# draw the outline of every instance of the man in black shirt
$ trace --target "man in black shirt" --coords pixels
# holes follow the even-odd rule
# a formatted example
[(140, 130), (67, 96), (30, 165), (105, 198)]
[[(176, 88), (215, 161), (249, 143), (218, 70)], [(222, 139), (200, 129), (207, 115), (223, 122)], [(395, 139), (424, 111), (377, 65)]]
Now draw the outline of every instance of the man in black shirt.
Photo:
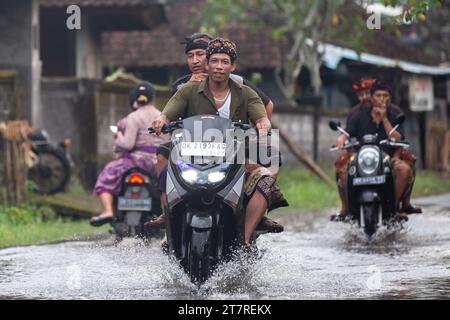
[[(391, 93), (390, 86), (380, 81), (376, 81), (371, 88), (371, 108), (367, 109), (363, 108), (355, 113), (349, 120), (346, 130), (350, 135), (350, 137), (355, 137), (360, 141), (365, 134), (378, 134), (378, 141), (388, 138), (388, 134), (393, 128), (392, 124), (397, 115), (388, 109), (388, 105), (390, 101)], [(414, 180), (413, 168), (410, 162), (404, 160), (401, 156), (402, 150), (398, 149), (391, 153), (391, 164), (396, 176), (396, 204), (402, 202), (403, 208), (410, 206), (408, 195), (412, 187)], [(404, 139), (404, 134), (401, 126), (394, 131), (390, 137), (398, 141)], [(338, 178), (338, 184), (340, 188), (345, 188), (347, 177), (347, 172), (340, 172)], [(336, 145), (342, 149), (348, 137), (342, 133), (337, 140)], [(343, 200), (343, 215), (347, 214), (347, 207), (348, 209), (347, 199)], [(406, 210), (399, 210), (404, 212)]]

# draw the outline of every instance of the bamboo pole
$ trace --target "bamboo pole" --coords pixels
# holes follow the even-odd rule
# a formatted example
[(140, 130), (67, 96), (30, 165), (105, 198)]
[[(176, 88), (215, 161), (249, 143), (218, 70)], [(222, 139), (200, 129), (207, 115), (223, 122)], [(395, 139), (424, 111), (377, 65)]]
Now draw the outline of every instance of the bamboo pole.
[(294, 155), (298, 159), (317, 175), (320, 178), (330, 185), (334, 187), (335, 184), (325, 172), (314, 162), (302, 148), (293, 142), (283, 130), (279, 128), (279, 126), (275, 124), (272, 119), (272, 129), (278, 129), (279, 131), (280, 138), (285, 142), (289, 149)]

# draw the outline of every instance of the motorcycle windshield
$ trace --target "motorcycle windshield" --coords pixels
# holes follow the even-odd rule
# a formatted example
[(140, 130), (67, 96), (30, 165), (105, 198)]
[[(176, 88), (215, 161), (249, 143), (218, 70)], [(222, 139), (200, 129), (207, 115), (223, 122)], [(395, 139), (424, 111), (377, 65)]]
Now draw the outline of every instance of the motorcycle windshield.
[(234, 159), (238, 149), (237, 145), (239, 145), (234, 138), (235, 129), (231, 120), (213, 115), (200, 115), (187, 118), (183, 120), (183, 128), (173, 133), (172, 137), (173, 147), (171, 156), (173, 162), (177, 163), (179, 160), (201, 166), (218, 164), (223, 163), (229, 163)]

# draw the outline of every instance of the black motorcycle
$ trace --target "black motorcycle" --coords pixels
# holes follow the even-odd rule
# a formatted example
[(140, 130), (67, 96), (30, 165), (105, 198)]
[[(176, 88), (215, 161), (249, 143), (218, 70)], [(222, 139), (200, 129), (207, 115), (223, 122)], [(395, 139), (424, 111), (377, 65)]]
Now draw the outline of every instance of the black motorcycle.
[(28, 135), (33, 153), (37, 155), (37, 157), (32, 166), (28, 171), (28, 179), (34, 182), (36, 192), (43, 194), (53, 194), (64, 191), (70, 179), (73, 163), (69, 152), (70, 140), (67, 139), (57, 144), (50, 143), (48, 133), (44, 130), (38, 130), (32, 132)]
[(155, 181), (150, 174), (142, 169), (136, 167), (126, 171), (122, 177), (120, 194), (114, 199), (115, 220), (111, 223), (113, 231), (116, 236), (116, 241), (120, 241), (125, 237), (139, 237), (145, 239), (152, 237), (161, 236), (161, 231), (147, 230), (143, 227), (145, 222), (160, 215), (161, 211), (160, 195)]
[[(172, 149), (168, 166), (166, 190), (168, 205), (168, 219), (166, 219), (166, 230), (169, 250), (179, 261), (193, 283), (201, 284), (208, 279), (218, 264), (229, 259), (236, 248), (244, 244), (244, 226), (245, 212), (243, 203), (244, 191), (245, 164), (242, 157), (245, 153), (245, 143), (234, 134), (238, 131), (247, 135), (257, 136), (256, 132), (250, 125), (233, 122), (227, 119), (212, 115), (202, 115), (175, 121), (163, 127), (162, 133), (172, 133)], [(254, 233), (253, 241), (262, 233)], [(211, 135), (207, 133), (215, 132), (219, 135)], [(150, 133), (155, 131), (149, 128)]]
[[(345, 144), (343, 148), (332, 147), (329, 151), (346, 150), (352, 153), (348, 167), (347, 183), (346, 187), (350, 217), (353, 221), (357, 221), (358, 225), (363, 228), (369, 238), (374, 234), (380, 225), (388, 225), (392, 222), (396, 212), (395, 195), (395, 175), (390, 165), (390, 157), (386, 151), (398, 148), (409, 148), (409, 143), (403, 141), (399, 142), (392, 139), (383, 140), (378, 142), (377, 136), (369, 134), (363, 137), (361, 142), (353, 138)], [(335, 131), (339, 131), (349, 137), (349, 135), (341, 126), (340, 122), (332, 119), (329, 124), (330, 128)], [(404, 120), (404, 115), (400, 115), (393, 123), (394, 127), (388, 136), (392, 134)]]

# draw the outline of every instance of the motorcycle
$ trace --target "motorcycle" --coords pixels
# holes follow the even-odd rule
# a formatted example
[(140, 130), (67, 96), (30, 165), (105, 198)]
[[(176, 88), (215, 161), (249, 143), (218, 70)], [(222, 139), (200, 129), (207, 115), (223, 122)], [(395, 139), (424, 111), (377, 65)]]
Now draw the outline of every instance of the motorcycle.
[(160, 195), (155, 180), (151, 178), (151, 175), (142, 169), (135, 167), (125, 172), (122, 178), (120, 194), (113, 200), (115, 214), (115, 218), (111, 224), (117, 241), (121, 241), (125, 237), (139, 237), (145, 239), (162, 236), (160, 230), (148, 230), (144, 228), (144, 223), (153, 218), (158, 217), (161, 213)]
[(64, 191), (70, 179), (73, 163), (69, 151), (71, 143), (70, 139), (65, 139), (57, 144), (50, 143), (48, 133), (44, 130), (38, 130), (29, 133), (28, 137), (31, 143), (31, 149), (37, 157), (28, 172), (28, 179), (34, 182), (36, 192), (49, 195)]
[[(329, 151), (346, 150), (355, 154), (351, 156), (348, 166), (347, 183), (346, 188), (349, 207), (349, 215), (352, 221), (357, 221), (359, 227), (363, 228), (366, 235), (370, 238), (381, 225), (390, 225), (394, 220), (394, 216), (396, 212), (395, 193), (395, 174), (392, 169), (389, 161), (390, 157), (386, 151), (389, 148), (409, 148), (409, 143), (404, 141), (400, 142), (390, 138), (378, 142), (377, 135), (368, 134), (363, 137), (361, 142), (353, 138), (346, 142), (343, 148), (333, 146)], [(336, 120), (330, 120), (329, 125), (332, 130), (341, 132), (349, 138), (351, 137), (341, 126), (340, 122)], [(404, 122), (404, 114), (397, 117), (393, 124), (394, 128), (389, 132), (388, 137)]]
[[(145, 239), (161, 236), (161, 232), (157, 230), (147, 230), (144, 226), (145, 222), (160, 215), (161, 213), (161, 207), (160, 194), (154, 178), (146, 171), (138, 167), (133, 167), (126, 171), (122, 177), (120, 192), (118, 196), (114, 197), (113, 202), (114, 214), (115, 218), (111, 223), (112, 228), (116, 237), (116, 241), (120, 241), (125, 237), (139, 237)], [(110, 126), (110, 130), (115, 134), (120, 130), (116, 126)]]
[[(167, 208), (166, 233), (169, 250), (176, 258), (193, 283), (202, 284), (210, 277), (218, 264), (231, 258), (236, 249), (244, 244), (244, 227), (245, 211), (243, 203), (244, 195), (245, 161), (237, 161), (238, 157), (244, 152), (245, 146), (236, 136), (229, 138), (239, 129), (247, 135), (257, 136), (256, 131), (250, 125), (233, 122), (228, 119), (212, 115), (200, 115), (172, 122), (162, 128), (162, 133), (172, 133), (172, 149), (169, 161), (166, 183)], [(253, 243), (264, 231), (256, 231), (252, 239)], [(207, 134), (215, 129), (217, 136)], [(150, 133), (154, 132), (154, 128), (149, 128)]]

